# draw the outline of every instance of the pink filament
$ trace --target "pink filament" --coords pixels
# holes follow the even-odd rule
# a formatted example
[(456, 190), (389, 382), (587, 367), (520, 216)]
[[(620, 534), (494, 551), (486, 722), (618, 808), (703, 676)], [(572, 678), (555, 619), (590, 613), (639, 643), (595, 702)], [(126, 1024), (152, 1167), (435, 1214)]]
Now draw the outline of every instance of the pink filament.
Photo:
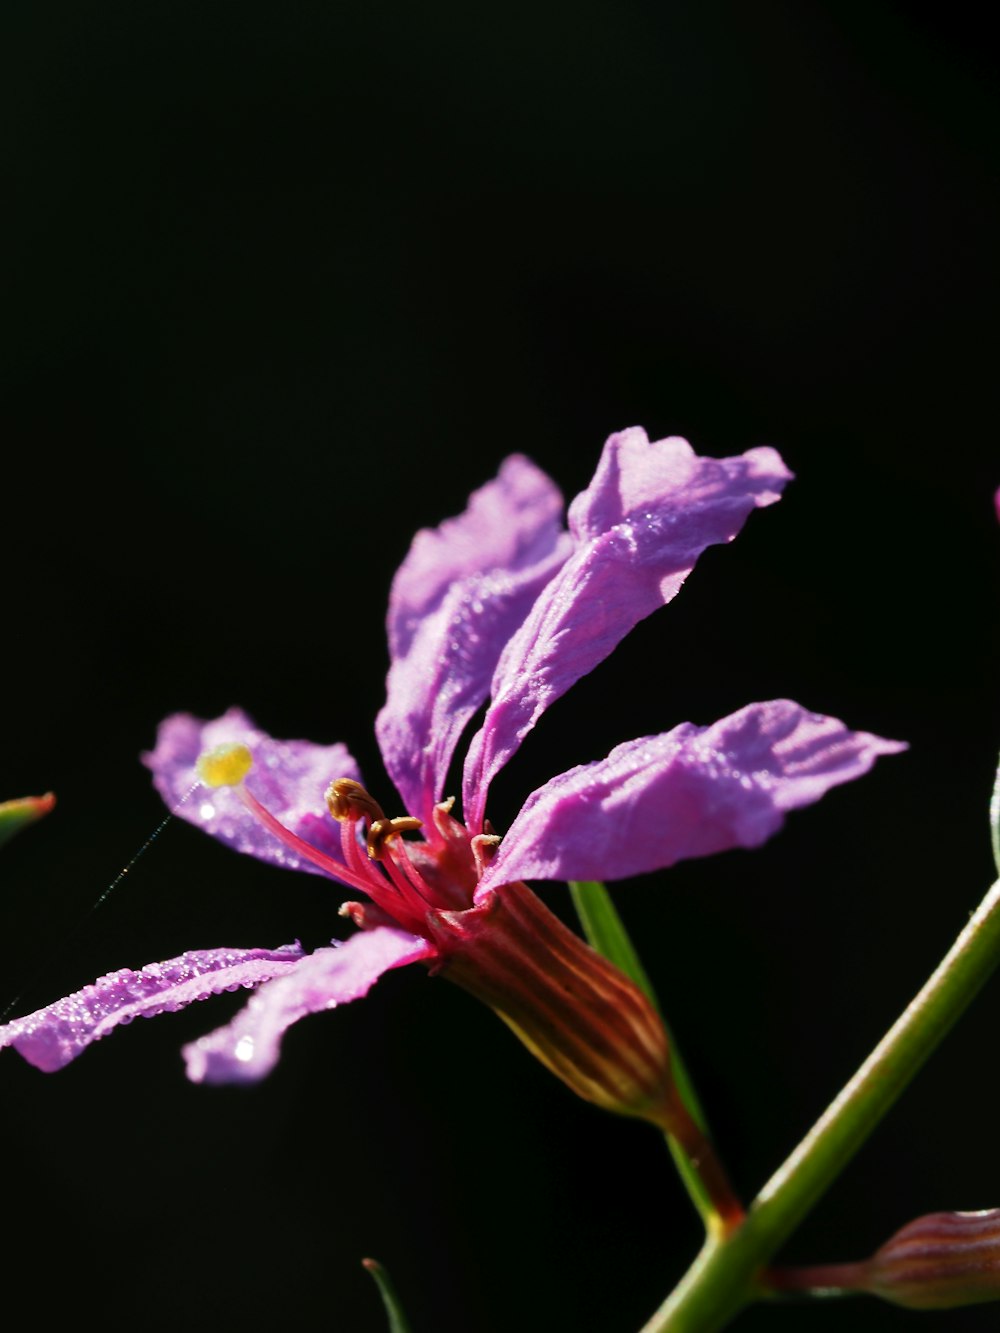
[(248, 791), (242, 782), (235, 790), (250, 813), (282, 843), (297, 854), (308, 860), (334, 878), (366, 893), (371, 894), (371, 881), (369, 876), (359, 875), (355, 869), (344, 865), (304, 840), (287, 828)]
[(337, 880), (364, 893), (405, 927), (420, 932), (427, 910), (434, 905), (433, 893), (406, 854), (401, 838), (393, 837), (387, 845), (385, 856), (380, 865), (367, 858), (357, 842), (355, 819), (344, 820), (341, 825), (341, 842), (345, 862), (340, 862), (304, 840), (281, 823), (244, 785), (240, 784), (236, 789), (245, 807), (281, 843)]

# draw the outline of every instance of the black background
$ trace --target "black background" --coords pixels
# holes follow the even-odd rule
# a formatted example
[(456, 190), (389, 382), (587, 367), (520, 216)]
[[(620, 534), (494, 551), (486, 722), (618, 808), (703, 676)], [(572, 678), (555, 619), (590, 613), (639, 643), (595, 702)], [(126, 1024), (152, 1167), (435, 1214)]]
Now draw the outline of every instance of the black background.
[[(0, 1003), (31, 1010), (111, 969), (221, 944), (321, 943), (343, 930), (329, 884), (240, 859), (174, 820), (96, 913), (87, 911), (164, 816), (137, 756), (172, 709), (214, 715), (236, 701), (275, 735), (347, 741), (377, 793), (385, 785), (370, 725), (383, 697), (385, 593), (414, 530), (456, 512), (510, 451), (528, 452), (572, 495), (587, 483), (607, 433), (634, 423), (719, 455), (773, 443), (798, 476), (779, 506), (754, 516), (732, 548), (710, 550), (682, 594), (546, 716), (494, 787), (490, 813), (501, 828), (539, 782), (628, 738), (784, 694), (912, 747), (802, 814), (761, 852), (728, 854), (623, 885), (617, 898), (704, 1094), (720, 1147), (745, 1195), (758, 1189), (926, 976), (993, 878), (986, 814), (1000, 736), (997, 688), (996, 360), (998, 107), (991, 36), (962, 6), (797, 3), (358, 4), (8, 3), (0, 21), (3, 166), (3, 716), (0, 798), (55, 789), (57, 811), (2, 852)], [(699, 1231), (653, 1131), (578, 1104), (467, 996), (413, 969), (388, 977), (364, 1003), (299, 1024), (273, 1077), (255, 1090), (193, 1088), (184, 1081), (179, 1046), (224, 1020), (237, 996), (124, 1030), (53, 1077), (1, 1057), (6, 1298), (27, 1291), (41, 1320), (134, 1319), (148, 1330), (293, 1325), (365, 1333), (385, 1326), (361, 1256), (383, 1260), (405, 1295), (416, 1333), (638, 1330), (693, 1256)], [(858, 1257), (919, 1212), (1000, 1206), (994, 983), (787, 1248), (801, 1261)], [(919, 1316), (864, 1302), (751, 1310), (740, 1329), (994, 1329), (995, 1308)]]

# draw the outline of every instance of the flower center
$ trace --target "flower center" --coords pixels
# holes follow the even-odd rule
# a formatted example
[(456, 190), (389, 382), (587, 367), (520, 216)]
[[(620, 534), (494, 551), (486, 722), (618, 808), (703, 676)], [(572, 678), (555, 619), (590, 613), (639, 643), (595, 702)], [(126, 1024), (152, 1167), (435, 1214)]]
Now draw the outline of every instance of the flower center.
[[(451, 910), (470, 906), (475, 880), (468, 832), (448, 814), (450, 803), (444, 803), (435, 810), (436, 831), (440, 838), (432, 845), (424, 842), (409, 843), (400, 835), (423, 828), (422, 820), (409, 816), (388, 819), (378, 803), (359, 782), (346, 778), (335, 779), (324, 794), (330, 814), (341, 824), (341, 861), (303, 839), (263, 806), (244, 783), (254, 764), (252, 752), (243, 744), (227, 744), (201, 753), (196, 764), (197, 775), (206, 787), (230, 787), (247, 810), (278, 841), (337, 880), (366, 894), (392, 920), (412, 932), (425, 935), (428, 911)], [(376, 924), (358, 904), (346, 904), (347, 913), (359, 924)]]

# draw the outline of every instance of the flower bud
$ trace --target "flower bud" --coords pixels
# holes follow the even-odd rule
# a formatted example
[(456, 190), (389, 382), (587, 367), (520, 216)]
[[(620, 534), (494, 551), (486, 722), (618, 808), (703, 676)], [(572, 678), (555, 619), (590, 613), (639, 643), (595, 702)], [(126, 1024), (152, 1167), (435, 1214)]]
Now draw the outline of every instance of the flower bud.
[(947, 1308), (1000, 1299), (1000, 1209), (971, 1212), (940, 1212), (923, 1216), (907, 1224), (880, 1247), (864, 1267), (863, 1289), (899, 1306), (915, 1309)]

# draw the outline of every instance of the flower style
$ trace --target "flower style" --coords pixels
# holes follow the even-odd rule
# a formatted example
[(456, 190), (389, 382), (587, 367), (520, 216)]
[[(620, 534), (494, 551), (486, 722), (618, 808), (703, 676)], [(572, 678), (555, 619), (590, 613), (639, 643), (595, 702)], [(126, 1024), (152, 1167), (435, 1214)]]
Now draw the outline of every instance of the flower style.
[[(785, 813), (868, 771), (877, 756), (906, 748), (782, 700), (752, 704), (707, 727), (684, 723), (668, 732), (627, 741), (602, 759), (566, 771), (532, 793), (501, 839), (485, 819), (489, 786), (545, 710), (608, 655), (636, 623), (675, 596), (707, 546), (732, 541), (753, 509), (775, 503), (791, 475), (774, 449), (762, 447), (723, 460), (699, 456), (679, 437), (654, 441), (636, 427), (609, 437), (593, 481), (568, 507), (568, 532), (561, 525), (562, 499), (554, 484), (525, 456), (510, 456), (459, 517), (418, 533), (392, 584), (388, 616), (390, 671), (376, 729), (383, 760), (408, 814), (387, 819), (344, 746), (271, 739), (237, 708), (210, 722), (179, 714), (162, 722), (154, 751), (143, 757), (168, 804), (180, 802), (200, 778), (204, 788), (177, 813), (237, 850), (292, 869), (324, 874), (364, 896), (340, 908), (359, 930), (306, 956), (299, 947), (197, 951), (135, 973), (127, 969), (0, 1030), (0, 1039), (43, 1070), (60, 1068), (116, 1025), (244, 985), (255, 992), (231, 1023), (185, 1047), (189, 1078), (244, 1083), (266, 1075), (276, 1063), (283, 1034), (298, 1018), (360, 997), (388, 970), (420, 961), (492, 1005), (532, 1051), (580, 1093), (601, 1105), (663, 1122), (670, 1063), (661, 1023), (639, 990), (550, 913), (524, 880), (619, 880), (729, 848), (759, 846), (782, 825)], [(458, 740), (484, 702), (487, 712), (465, 756), (461, 823), (443, 792)]]

